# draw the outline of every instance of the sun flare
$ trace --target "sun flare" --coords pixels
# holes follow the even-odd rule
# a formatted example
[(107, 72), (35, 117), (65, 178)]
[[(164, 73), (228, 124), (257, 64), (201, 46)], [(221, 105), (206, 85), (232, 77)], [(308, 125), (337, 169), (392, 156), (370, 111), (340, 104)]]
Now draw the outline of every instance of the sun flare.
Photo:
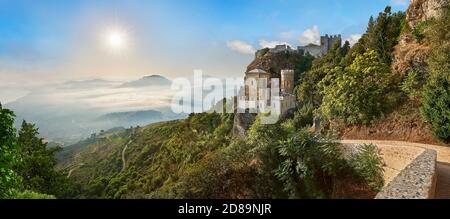
[(125, 40), (123, 34), (119, 32), (111, 32), (108, 37), (108, 41), (109, 45), (113, 48), (121, 48), (123, 47), (125, 42), (123, 41)]
[(130, 45), (129, 33), (123, 29), (117, 27), (113, 27), (108, 30), (105, 31), (103, 37), (103, 45), (104, 43), (106, 49), (108, 49), (110, 53), (116, 54), (120, 54), (122, 55), (129, 49)]
[(120, 31), (116, 30), (112, 31), (110, 31), (107, 35), (106, 42), (110, 49), (115, 50), (121, 50), (125, 49), (126, 43), (126, 37), (124, 33)]

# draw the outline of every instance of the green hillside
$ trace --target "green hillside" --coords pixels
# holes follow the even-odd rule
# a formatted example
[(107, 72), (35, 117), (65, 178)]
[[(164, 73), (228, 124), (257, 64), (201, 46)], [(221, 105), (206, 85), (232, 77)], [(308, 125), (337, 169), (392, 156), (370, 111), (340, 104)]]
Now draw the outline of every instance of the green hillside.
[[(83, 150), (73, 152), (73, 157), (61, 163), (59, 167), (67, 172), (76, 168), (70, 176), (82, 185), (82, 197), (106, 197), (111, 198), (128, 197), (141, 198), (157, 191), (174, 182), (186, 170), (208, 154), (225, 146), (230, 140), (230, 132), (232, 125), (232, 115), (222, 116), (215, 114), (202, 114), (189, 117), (190, 119), (153, 124), (142, 128), (137, 127), (105, 135), (97, 136), (95, 142), (88, 142)], [(127, 148), (124, 154), (127, 168), (123, 169), (122, 153), (124, 148), (128, 144)]]
[[(295, 127), (304, 125), (300, 116), (274, 125), (262, 125), (257, 122), (251, 127), (248, 141), (242, 141), (232, 138), (233, 114), (205, 114), (191, 114), (188, 119), (155, 124), (140, 128), (133, 128), (103, 136), (98, 136), (95, 142), (88, 144), (84, 149), (73, 153), (72, 158), (63, 162), (58, 167), (68, 174), (71, 171), (70, 178), (78, 184), (80, 190), (77, 198), (268, 198), (369, 197), (375, 195), (374, 191), (382, 185), (380, 169), (357, 169), (362, 163), (358, 157), (350, 161), (343, 161), (336, 144), (329, 140), (315, 138), (305, 129)], [(363, 171), (372, 171), (372, 177), (364, 177)], [(125, 147), (125, 168), (123, 169), (122, 153)], [(306, 160), (291, 160), (291, 157), (299, 156)], [(296, 165), (301, 165), (305, 169), (296, 169)]]

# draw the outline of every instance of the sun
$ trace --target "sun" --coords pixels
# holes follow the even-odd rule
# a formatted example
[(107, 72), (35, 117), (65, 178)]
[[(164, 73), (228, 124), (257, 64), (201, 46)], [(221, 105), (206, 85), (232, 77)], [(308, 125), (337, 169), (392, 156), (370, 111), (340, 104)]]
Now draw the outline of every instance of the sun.
[(126, 47), (126, 35), (124, 32), (117, 30), (112, 30), (114, 31), (109, 31), (107, 35), (106, 36), (106, 43), (109, 48), (116, 51), (124, 50)]
[(101, 40), (106, 49), (112, 54), (117, 55), (124, 55), (129, 49), (131, 43), (129, 33), (126, 29), (122, 28), (117, 27), (119, 26), (114, 26), (114, 27), (106, 29), (103, 33)]
[(121, 33), (116, 31), (114, 32), (109, 33), (108, 39), (108, 43), (111, 47), (112, 48), (119, 49), (124, 47), (125, 42), (124, 35)]

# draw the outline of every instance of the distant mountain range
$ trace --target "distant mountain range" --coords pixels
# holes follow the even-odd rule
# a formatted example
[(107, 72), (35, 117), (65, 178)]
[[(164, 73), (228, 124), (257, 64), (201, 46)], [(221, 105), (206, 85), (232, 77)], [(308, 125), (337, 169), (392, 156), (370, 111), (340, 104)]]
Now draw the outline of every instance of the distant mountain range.
[(29, 122), (36, 123), (42, 137), (50, 141), (73, 143), (90, 136), (90, 134), (115, 127), (143, 126), (152, 123), (163, 121), (185, 118), (186, 114), (176, 114), (171, 111), (170, 104), (170, 80), (160, 75), (151, 75), (129, 82), (112, 81), (100, 79), (86, 80), (75, 80), (49, 86), (35, 88), (33, 91), (24, 96), (3, 105), (16, 113), (16, 127), (19, 128), (23, 119)]
[(126, 126), (135, 124), (136, 125), (143, 125), (148, 124), (154, 122), (160, 121), (164, 119), (164, 115), (159, 111), (153, 110), (148, 110), (144, 111), (139, 111), (119, 112), (109, 113), (101, 116), (96, 120), (98, 121), (115, 124), (116, 125)]
[(101, 79), (92, 79), (94, 80), (75, 81), (70, 81), (63, 83), (65, 84), (60, 85), (61, 88), (72, 89), (87, 89), (101, 87), (105, 87), (110, 86), (118, 82), (109, 81)]
[(140, 87), (159, 86), (167, 86), (171, 85), (171, 81), (168, 79), (160, 75), (152, 75), (148, 76), (145, 76), (140, 79), (133, 81), (124, 83), (118, 87)]

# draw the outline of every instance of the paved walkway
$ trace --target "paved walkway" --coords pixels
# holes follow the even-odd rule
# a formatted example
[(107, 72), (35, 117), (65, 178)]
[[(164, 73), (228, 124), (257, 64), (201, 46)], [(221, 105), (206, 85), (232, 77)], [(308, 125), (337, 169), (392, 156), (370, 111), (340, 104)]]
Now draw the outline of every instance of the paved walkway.
[(342, 143), (357, 144), (370, 144), (370, 143), (379, 145), (400, 146), (404, 146), (417, 147), (429, 149), (437, 151), (437, 180), (436, 191), (435, 195), (436, 199), (450, 199), (450, 147), (426, 144), (405, 142), (399, 141), (392, 141), (370, 140), (343, 140)]
[(450, 164), (444, 163), (440, 163), (440, 161), (437, 165), (437, 180), (436, 193), (435, 198), (438, 199), (450, 199)]

